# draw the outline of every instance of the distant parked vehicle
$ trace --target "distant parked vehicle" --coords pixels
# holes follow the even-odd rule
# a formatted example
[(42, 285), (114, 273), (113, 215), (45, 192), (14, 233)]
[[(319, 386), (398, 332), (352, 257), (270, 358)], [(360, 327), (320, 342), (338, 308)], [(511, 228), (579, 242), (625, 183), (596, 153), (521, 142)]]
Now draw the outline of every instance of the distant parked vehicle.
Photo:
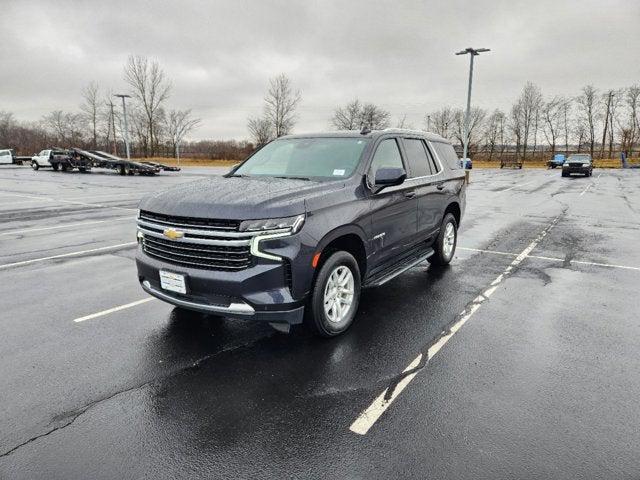
[(515, 159), (502, 159), (500, 164), (500, 168), (513, 168), (522, 169), (523, 164), (521, 160)]
[(11, 149), (0, 149), (0, 164), (16, 164), (21, 165), (25, 161), (27, 161), (31, 158), (29, 157), (16, 156), (15, 150)]
[(562, 167), (562, 177), (567, 177), (575, 173), (581, 174), (589, 177), (592, 175), (593, 165), (592, 157), (588, 154), (571, 154)]
[(553, 158), (547, 162), (547, 167), (553, 169), (557, 167), (562, 167), (566, 160), (566, 156), (563, 154), (555, 154)]

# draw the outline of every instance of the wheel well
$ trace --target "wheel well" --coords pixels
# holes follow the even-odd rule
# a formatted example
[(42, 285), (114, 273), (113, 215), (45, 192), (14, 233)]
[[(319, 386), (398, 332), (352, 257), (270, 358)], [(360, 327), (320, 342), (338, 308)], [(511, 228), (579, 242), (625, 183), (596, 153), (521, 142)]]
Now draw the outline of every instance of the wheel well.
[(361, 277), (364, 278), (366, 267), (366, 253), (364, 245), (359, 236), (355, 234), (347, 234), (333, 240), (323, 248), (316, 271), (319, 271), (322, 265), (330, 255), (333, 252), (343, 250), (341, 251), (346, 251), (353, 255), (357, 262), (360, 270)]
[(455, 202), (449, 204), (445, 210), (444, 215), (448, 214), (449, 213), (453, 214), (454, 217), (458, 226), (460, 225), (461, 213), (459, 204)]

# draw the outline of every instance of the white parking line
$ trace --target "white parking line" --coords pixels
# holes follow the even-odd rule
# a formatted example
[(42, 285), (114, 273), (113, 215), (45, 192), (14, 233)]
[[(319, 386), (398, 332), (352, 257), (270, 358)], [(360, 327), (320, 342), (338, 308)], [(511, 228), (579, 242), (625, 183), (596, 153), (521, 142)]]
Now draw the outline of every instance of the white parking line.
[(109, 205), (97, 204), (90, 203), (49, 197), (20, 194), (1, 192), (0, 194), (3, 196), (17, 197), (21, 198), (36, 199), (49, 202), (54, 202), (67, 203), (77, 205), (96, 207), (107, 208), (111, 208), (120, 210), (137, 211), (137, 208), (129, 208)]
[(78, 256), (85, 254), (109, 250), (135, 245), (138, 243), (136, 242), (129, 242), (125, 243), (113, 245), (91, 249), (80, 251), (73, 252), (28, 260), (6, 264), (0, 265), (0, 270), (18, 266), (22, 266), (45, 261), (50, 260), (69, 257)]
[[(598, 262), (575, 260), (569, 260), (569, 264), (578, 264), (611, 268), (626, 269), (636, 271), (640, 271), (640, 267), (612, 264)], [(507, 256), (517, 256), (518, 254), (514, 253), (491, 250), (462, 247), (457, 247), (459, 250), (476, 252)], [(559, 262), (565, 262), (567, 259), (556, 257), (552, 257), (532, 255), (528, 255), (528, 258)]]
[(528, 185), (535, 182), (535, 180), (534, 180), (520, 184), (515, 185), (511, 187), (507, 188), (503, 190), (498, 191), (497, 193), (501, 193), (504, 192), (509, 191), (518, 187), (520, 187)]
[[(558, 221), (561, 216), (557, 216), (506, 268), (502, 273), (491, 282), (490, 286), (474, 299), (471, 305), (460, 313), (457, 320), (447, 329), (441, 332), (439, 337), (428, 349), (426, 358), (422, 365), (427, 364), (459, 330), (491, 295), (495, 292), (497, 288), (530, 253), (542, 240)], [(380, 417), (389, 407), (402, 391), (413, 379), (419, 370), (424, 355), (420, 353), (407, 367), (403, 372), (406, 376), (389, 393), (389, 388), (385, 389), (354, 421), (349, 428), (352, 432), (364, 436)]]
[[(135, 191), (131, 192), (114, 193), (92, 194), (90, 198), (103, 197), (112, 197), (123, 196), (138, 195), (142, 196), (154, 192), (152, 191)], [(66, 200), (74, 200), (83, 199), (87, 196), (75, 196), (73, 195), (69, 197), (65, 197)]]
[(107, 315), (116, 312), (143, 304), (156, 299), (153, 297), (149, 297), (143, 299), (126, 304), (115, 307), (95, 313), (74, 319), (73, 322), (77, 323)]
[(20, 230), (12, 230), (0, 233), (0, 236), (10, 235), (14, 235), (33, 232), (43, 231), (73, 227), (104, 223), (110, 223), (112, 222), (130, 219), (131, 220), (137, 217), (126, 216), (128, 217), (119, 217), (111, 219), (105, 220), (101, 220), (82, 222), (63, 224), (54, 226), (33, 228)]

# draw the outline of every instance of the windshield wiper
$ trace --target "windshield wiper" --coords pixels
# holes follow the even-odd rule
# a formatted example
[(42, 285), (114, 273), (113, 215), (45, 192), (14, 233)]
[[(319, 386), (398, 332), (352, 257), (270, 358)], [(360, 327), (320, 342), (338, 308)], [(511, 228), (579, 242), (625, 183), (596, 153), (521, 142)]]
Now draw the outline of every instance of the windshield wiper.
[(289, 179), (302, 180), (306, 181), (310, 181), (310, 178), (306, 177), (298, 176), (274, 176), (274, 178)]

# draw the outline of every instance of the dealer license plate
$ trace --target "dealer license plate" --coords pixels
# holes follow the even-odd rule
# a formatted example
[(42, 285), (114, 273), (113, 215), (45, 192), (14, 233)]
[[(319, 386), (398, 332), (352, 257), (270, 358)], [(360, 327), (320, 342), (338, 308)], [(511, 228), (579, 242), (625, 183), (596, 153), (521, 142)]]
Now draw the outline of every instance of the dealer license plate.
[(186, 294), (186, 287), (185, 276), (180, 274), (175, 273), (161, 270), (159, 273), (160, 275), (161, 288), (171, 291), (183, 294)]

